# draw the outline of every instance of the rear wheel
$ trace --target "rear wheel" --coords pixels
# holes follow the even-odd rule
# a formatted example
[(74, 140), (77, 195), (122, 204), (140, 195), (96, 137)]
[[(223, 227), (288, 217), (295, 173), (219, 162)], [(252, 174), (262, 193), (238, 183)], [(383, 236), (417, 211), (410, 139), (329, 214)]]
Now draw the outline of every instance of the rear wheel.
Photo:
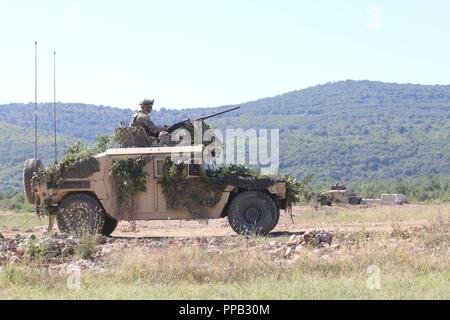
[(36, 199), (34, 190), (33, 189), (31, 184), (31, 180), (34, 174), (38, 172), (39, 169), (43, 167), (43, 166), (42, 162), (38, 159), (30, 158), (32, 159), (27, 159), (24, 165), (23, 172), (23, 180), (24, 192), (29, 203), (34, 204)]
[(321, 205), (324, 206), (331, 206), (331, 201), (328, 201), (330, 200), (326, 197), (321, 197), (320, 202)]
[(107, 215), (105, 215), (105, 221), (103, 227), (101, 231), (102, 235), (109, 236), (112, 234), (117, 227), (119, 221)]
[(228, 214), (228, 218), (230, 225), (237, 234), (259, 234), (264, 235), (270, 232), (275, 227), (278, 222), (279, 216), (279, 212), (273, 200), (265, 193), (257, 191), (247, 191), (239, 194), (233, 199), (229, 207)]
[(75, 234), (80, 236), (87, 234), (98, 234), (102, 233), (105, 223), (106, 214), (102, 206), (95, 196), (89, 194), (79, 193), (71, 194), (66, 197), (58, 207), (57, 212), (57, 223), (60, 230), (65, 233)]
[(350, 198), (349, 203), (352, 205), (359, 205), (361, 202), (361, 200), (357, 198)]

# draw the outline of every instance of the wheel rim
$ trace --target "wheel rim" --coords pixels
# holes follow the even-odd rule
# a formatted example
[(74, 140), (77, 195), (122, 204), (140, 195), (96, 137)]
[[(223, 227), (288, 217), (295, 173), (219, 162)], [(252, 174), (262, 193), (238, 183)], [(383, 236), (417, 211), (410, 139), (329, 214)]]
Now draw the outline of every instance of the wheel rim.
[(254, 205), (249, 205), (244, 208), (243, 209), (242, 215), (244, 220), (246, 224), (257, 224), (261, 221), (263, 217), (263, 213), (262, 209), (258, 206)]

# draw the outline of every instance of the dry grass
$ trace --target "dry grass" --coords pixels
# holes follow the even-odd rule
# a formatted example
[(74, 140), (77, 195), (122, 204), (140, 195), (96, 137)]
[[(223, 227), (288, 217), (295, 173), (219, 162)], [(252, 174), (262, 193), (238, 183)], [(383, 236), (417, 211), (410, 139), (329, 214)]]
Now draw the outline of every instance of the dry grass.
[[(29, 298), (76, 299), (314, 299), (450, 299), (450, 272), (449, 247), (450, 215), (440, 205), (410, 209), (402, 209), (407, 220), (420, 214), (420, 220), (428, 220), (424, 225), (406, 227), (399, 223), (401, 217), (390, 209), (368, 209), (337, 212), (337, 217), (323, 216), (297, 217), (305, 222), (334, 220), (333, 229), (336, 233), (334, 242), (342, 244), (339, 249), (316, 249), (312, 247), (305, 247), (299, 252), (297, 261), (290, 261), (271, 255), (267, 249), (269, 241), (285, 242), (289, 236), (262, 238), (224, 237), (216, 246), (174, 244), (151, 247), (130, 246), (128, 250), (115, 250), (104, 260), (107, 265), (106, 272), (98, 274), (82, 271), (80, 290), (68, 289), (66, 285), (67, 276), (53, 272), (42, 271), (35, 265), (18, 264), (5, 266), (0, 273), (0, 299)], [(365, 217), (366, 210), (372, 210), (377, 222), (389, 226), (382, 230), (368, 230), (363, 227), (354, 231), (339, 231), (341, 225), (346, 224), (350, 214), (357, 219), (375, 219)], [(367, 285), (369, 265), (380, 269), (380, 289), (369, 289)]]
[(294, 212), (295, 216), (294, 221), (300, 224), (305, 223), (310, 224), (310, 223), (326, 225), (332, 224), (359, 223), (385, 223), (415, 221), (426, 220), (430, 221), (440, 217), (450, 217), (450, 204), (442, 204), (440, 205), (414, 205), (392, 206), (384, 206), (360, 208), (359, 206), (353, 207), (349, 206), (345, 207), (323, 207), (318, 210), (308, 206), (300, 207), (295, 207)]

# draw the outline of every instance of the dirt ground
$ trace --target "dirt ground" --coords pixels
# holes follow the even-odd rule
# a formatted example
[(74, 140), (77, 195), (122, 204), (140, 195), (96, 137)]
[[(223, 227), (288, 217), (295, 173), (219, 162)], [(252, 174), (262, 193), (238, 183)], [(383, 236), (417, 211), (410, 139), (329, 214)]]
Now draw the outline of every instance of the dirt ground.
[[(327, 208), (316, 211), (308, 206), (298, 206), (293, 209), (293, 220), (285, 211), (281, 214), (279, 222), (275, 229), (268, 236), (275, 237), (321, 229), (328, 231), (358, 231), (362, 230), (369, 231), (387, 231), (392, 229), (393, 224), (400, 227), (420, 227), (427, 224), (430, 220), (428, 216), (422, 217), (418, 213), (423, 210), (429, 210), (429, 206), (413, 205), (405, 205), (401, 206), (385, 206), (376, 208), (358, 207), (337, 207)], [(176, 220), (160, 221), (136, 221), (136, 230), (132, 230), (130, 222), (121, 221), (112, 236), (118, 238), (164, 238), (168, 237), (181, 238), (212, 237), (225, 237), (235, 235), (228, 222), (227, 218), (221, 219), (182, 221)], [(13, 237), (19, 234), (24, 236), (33, 234), (39, 238), (46, 230), (47, 221), (45, 217), (39, 222), (40, 226), (21, 227), (23, 226), (0, 227), (0, 232), (7, 238)], [(450, 215), (450, 206), (441, 206), (436, 214)], [(365, 221), (364, 215), (372, 216), (371, 221)], [(389, 213), (396, 212), (396, 216), (392, 215), (392, 219), (389, 219)], [(352, 222), (352, 215), (357, 215), (356, 221)], [(53, 232), (59, 232), (56, 224)], [(383, 212), (383, 217), (378, 217), (379, 212)], [(5, 213), (9, 215), (15, 213)], [(329, 218), (335, 216), (330, 220)]]
[[(273, 237), (319, 229), (324, 229), (328, 231), (358, 231), (362, 230), (371, 231), (386, 231), (392, 229), (393, 224), (402, 227), (419, 227), (427, 224), (434, 215), (421, 216), (420, 212), (429, 211), (430, 206), (409, 204), (401, 206), (387, 206), (371, 208), (365, 207), (334, 207), (321, 209), (317, 211), (308, 206), (298, 206), (293, 209), (293, 219), (286, 213), (282, 211), (278, 225), (269, 235)], [(228, 222), (227, 218), (222, 219), (181, 221), (177, 220), (136, 221), (136, 230), (132, 230), (130, 222), (121, 221), (112, 236), (120, 238), (128, 237), (133, 238), (151, 238), (180, 237), (184, 238), (207, 237), (222, 237), (235, 235)], [(38, 222), (41, 226), (35, 226), (23, 227), (18, 225), (10, 227), (0, 227), (0, 231), (6, 238), (21, 235), (33, 234), (38, 237), (46, 231), (47, 217)], [(450, 206), (444, 205), (442, 206), (434, 206), (437, 215), (450, 216)], [(53, 232), (59, 232), (56, 224)], [(15, 213), (3, 213), (11, 216)]]

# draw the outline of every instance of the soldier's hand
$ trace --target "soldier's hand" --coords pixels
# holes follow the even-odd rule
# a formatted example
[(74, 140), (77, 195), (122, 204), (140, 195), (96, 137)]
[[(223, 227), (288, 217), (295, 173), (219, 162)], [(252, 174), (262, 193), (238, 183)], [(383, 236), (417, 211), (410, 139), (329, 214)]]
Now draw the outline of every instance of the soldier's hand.
[(161, 144), (168, 144), (170, 141), (170, 134), (166, 131), (161, 131), (159, 134), (160, 145)]

